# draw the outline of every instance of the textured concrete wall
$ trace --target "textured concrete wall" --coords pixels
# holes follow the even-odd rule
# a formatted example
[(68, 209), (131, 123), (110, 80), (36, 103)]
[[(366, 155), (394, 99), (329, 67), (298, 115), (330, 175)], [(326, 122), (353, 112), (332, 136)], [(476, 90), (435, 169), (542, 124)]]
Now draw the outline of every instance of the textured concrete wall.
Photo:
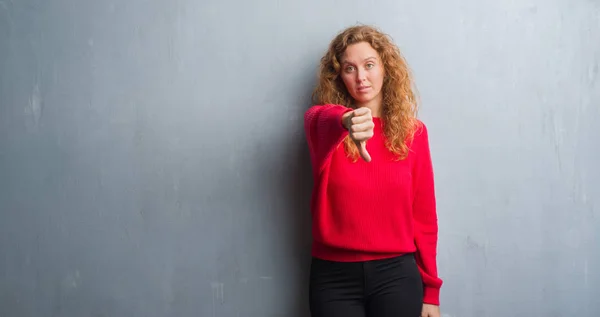
[(588, 0), (464, 1), (228, 1), (80, 1), (0, 0), (0, 316), (14, 317), (29, 316), (178, 316), (227, 317), (306, 316), (306, 292), (310, 235), (309, 219), (310, 169), (302, 128), (302, 113), (308, 107), (319, 58), (336, 32), (357, 22), (375, 24), (391, 34), (402, 49), (414, 71), (422, 101), (421, 118), (429, 125), (436, 175), (440, 221), (439, 270), (445, 282), (441, 297), (444, 317), (563, 316), (600, 316), (600, 246), (600, 2)]

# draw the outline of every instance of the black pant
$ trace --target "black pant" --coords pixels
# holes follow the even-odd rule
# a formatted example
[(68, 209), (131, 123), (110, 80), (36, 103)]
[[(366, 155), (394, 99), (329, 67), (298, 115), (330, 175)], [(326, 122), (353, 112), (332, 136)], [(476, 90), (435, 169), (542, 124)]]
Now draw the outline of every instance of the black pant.
[(423, 291), (422, 281), (413, 253), (387, 259), (362, 262), (334, 262), (313, 258), (310, 271), (309, 303), (312, 317), (419, 317), (422, 309)]

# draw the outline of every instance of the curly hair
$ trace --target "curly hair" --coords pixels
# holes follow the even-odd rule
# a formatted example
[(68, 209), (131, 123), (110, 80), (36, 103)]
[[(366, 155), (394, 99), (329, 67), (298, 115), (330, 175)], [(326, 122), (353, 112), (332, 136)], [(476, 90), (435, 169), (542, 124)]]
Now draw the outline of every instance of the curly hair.
[[(358, 25), (347, 28), (332, 40), (326, 53), (321, 59), (319, 70), (318, 83), (312, 95), (315, 104), (339, 104), (355, 109), (356, 107), (340, 76), (340, 61), (347, 47), (360, 42), (367, 42), (379, 53), (384, 69), (384, 79), (382, 89), (382, 115), (383, 129), (386, 140), (386, 147), (401, 160), (407, 157), (409, 149), (406, 141), (412, 140), (418, 121), (416, 117), (418, 110), (416, 92), (413, 83), (412, 75), (406, 62), (399, 49), (392, 41), (390, 37), (372, 26)], [(358, 149), (348, 135), (344, 140), (345, 150), (349, 157), (356, 161), (358, 157)]]

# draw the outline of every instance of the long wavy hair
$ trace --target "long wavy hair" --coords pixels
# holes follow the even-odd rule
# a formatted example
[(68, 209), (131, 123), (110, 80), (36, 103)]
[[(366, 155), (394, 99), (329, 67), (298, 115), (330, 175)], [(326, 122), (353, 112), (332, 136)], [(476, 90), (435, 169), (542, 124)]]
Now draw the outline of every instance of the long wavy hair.
[[(347, 47), (360, 42), (367, 42), (379, 53), (384, 69), (384, 79), (382, 89), (382, 115), (383, 129), (386, 140), (386, 147), (401, 160), (406, 158), (409, 150), (407, 142), (412, 140), (418, 122), (417, 117), (418, 107), (416, 93), (411, 73), (406, 61), (399, 49), (392, 41), (390, 37), (372, 26), (358, 25), (347, 28), (332, 40), (326, 53), (321, 59), (318, 79), (318, 83), (312, 95), (314, 104), (338, 104), (357, 109), (353, 99), (347, 90), (340, 76), (341, 65), (340, 61)], [(355, 162), (358, 158), (358, 149), (348, 135), (343, 142), (347, 153)]]

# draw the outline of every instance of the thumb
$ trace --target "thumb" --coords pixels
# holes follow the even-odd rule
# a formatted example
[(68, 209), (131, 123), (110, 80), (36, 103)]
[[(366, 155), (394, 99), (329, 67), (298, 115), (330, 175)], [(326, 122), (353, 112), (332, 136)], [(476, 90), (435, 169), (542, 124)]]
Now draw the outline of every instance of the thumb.
[(359, 152), (361, 156), (366, 162), (370, 162), (371, 160), (370, 154), (368, 152), (366, 148), (366, 141), (361, 141), (358, 145)]

